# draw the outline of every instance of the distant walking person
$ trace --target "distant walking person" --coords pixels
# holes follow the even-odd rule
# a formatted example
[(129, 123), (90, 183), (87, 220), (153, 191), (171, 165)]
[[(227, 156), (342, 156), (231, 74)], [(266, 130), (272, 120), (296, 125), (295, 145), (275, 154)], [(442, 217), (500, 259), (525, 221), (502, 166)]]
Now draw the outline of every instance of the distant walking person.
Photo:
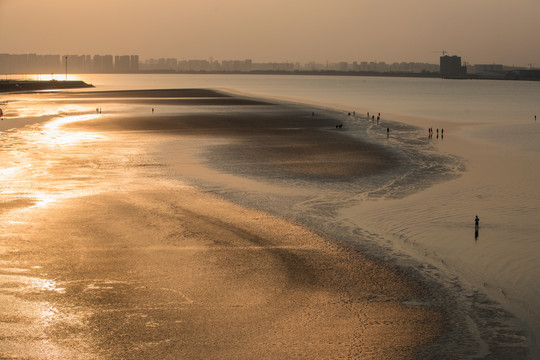
[(474, 222), (475, 220), (475, 229), (478, 229), (479, 225), (479, 217), (476, 215)]

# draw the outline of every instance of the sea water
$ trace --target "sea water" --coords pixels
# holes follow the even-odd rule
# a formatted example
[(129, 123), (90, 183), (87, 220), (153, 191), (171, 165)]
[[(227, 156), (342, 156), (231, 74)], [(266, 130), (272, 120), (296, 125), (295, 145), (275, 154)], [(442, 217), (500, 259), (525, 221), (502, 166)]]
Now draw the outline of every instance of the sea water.
[[(164, 88), (212, 88), (235, 93), (311, 104), (341, 110), (346, 120), (348, 112), (354, 112), (356, 121), (367, 121), (367, 112), (377, 116), (380, 112), (382, 125), (390, 127), (393, 138), (401, 133), (394, 130), (399, 122), (416, 126), (417, 130), (411, 135), (439, 152), (456, 158), (462, 166), (456, 171), (457, 177), (416, 189), (405, 196), (359, 196), (340, 208), (340, 216), (349, 227), (374, 234), (397, 254), (404, 254), (414, 259), (445, 281), (453, 279), (463, 287), (484, 294), (514, 314), (527, 331), (532, 358), (539, 355), (537, 338), (540, 334), (540, 201), (540, 123), (535, 122), (535, 115), (540, 115), (540, 82), (457, 80), (410, 78), (334, 76), (205, 75), (81, 75), (81, 79), (96, 86), (95, 90), (111, 90)], [(480, 216), (480, 229), (475, 233), (473, 221), (475, 215)], [(382, 136), (373, 126), (370, 136)], [(434, 128), (434, 137), (428, 138), (428, 128)], [(351, 240), (361, 243), (366, 238), (360, 236)], [(20, 121), (28, 121), (28, 117), (21, 116)]]

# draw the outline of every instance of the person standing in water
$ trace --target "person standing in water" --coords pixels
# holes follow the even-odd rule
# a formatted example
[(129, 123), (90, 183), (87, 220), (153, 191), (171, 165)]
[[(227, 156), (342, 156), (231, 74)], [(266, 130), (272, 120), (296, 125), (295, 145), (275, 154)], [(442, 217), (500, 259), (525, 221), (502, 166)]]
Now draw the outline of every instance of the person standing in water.
[(478, 229), (479, 225), (479, 217), (476, 215), (474, 222), (475, 220), (475, 228)]

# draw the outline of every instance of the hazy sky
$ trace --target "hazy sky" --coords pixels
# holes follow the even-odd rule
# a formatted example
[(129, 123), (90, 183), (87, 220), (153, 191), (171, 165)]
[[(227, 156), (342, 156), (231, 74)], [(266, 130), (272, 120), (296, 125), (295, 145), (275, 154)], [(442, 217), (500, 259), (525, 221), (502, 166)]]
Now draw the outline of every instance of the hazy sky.
[(531, 63), (540, 68), (540, 0), (453, 0), (449, 1), (427, 0), (232, 0), (151, 0), (0, 0), (0, 53), (77, 54), (138, 54), (141, 59), (167, 57), (182, 59), (209, 59), (224, 60), (249, 58), (256, 62), (267, 61), (332, 61), (408, 61), (437, 63), (442, 50), (462, 56), (463, 60), (473, 64), (484, 63), (500, 63), (526, 66)]

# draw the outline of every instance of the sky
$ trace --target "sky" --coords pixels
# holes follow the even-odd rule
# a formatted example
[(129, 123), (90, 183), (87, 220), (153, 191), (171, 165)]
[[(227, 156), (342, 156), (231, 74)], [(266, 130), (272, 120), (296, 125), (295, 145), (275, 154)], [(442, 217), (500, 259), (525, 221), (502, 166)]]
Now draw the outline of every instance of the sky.
[(540, 67), (540, 0), (312, 0), (184, 0), (0, 0), (0, 53), (22, 54), (26, 53), (70, 55), (74, 54), (103, 55), (139, 55), (141, 60), (153, 58), (202, 59), (227, 60), (250, 59), (254, 62), (334, 62), (345, 61), (424, 62), (437, 64), (444, 50), (451, 55), (458, 55), (469, 64), (498, 64)]

